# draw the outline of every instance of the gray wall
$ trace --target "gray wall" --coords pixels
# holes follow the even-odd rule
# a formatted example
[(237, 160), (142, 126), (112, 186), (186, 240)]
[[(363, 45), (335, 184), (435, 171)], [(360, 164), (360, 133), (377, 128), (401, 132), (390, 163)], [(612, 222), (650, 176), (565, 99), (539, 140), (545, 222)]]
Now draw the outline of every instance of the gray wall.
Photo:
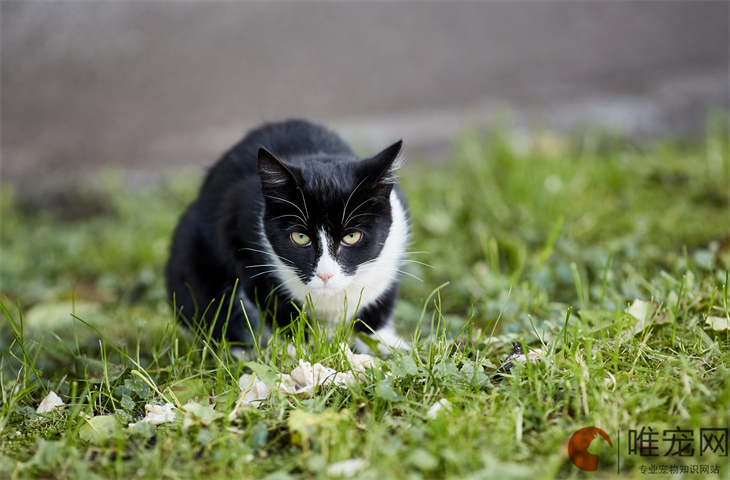
[(36, 177), (81, 175), (103, 164), (147, 172), (210, 163), (250, 127), (262, 121), (300, 115), (324, 121), (366, 150), (403, 136), (411, 156), (441, 156), (450, 139), (469, 125), (488, 125), (508, 109), (515, 124), (564, 129), (579, 124), (595, 124), (637, 135), (663, 135), (692, 132), (700, 128), (709, 107), (728, 109), (728, 2), (587, 2), (299, 3), (41, 2), (0, 2), (2, 17), (2, 181), (22, 183)]

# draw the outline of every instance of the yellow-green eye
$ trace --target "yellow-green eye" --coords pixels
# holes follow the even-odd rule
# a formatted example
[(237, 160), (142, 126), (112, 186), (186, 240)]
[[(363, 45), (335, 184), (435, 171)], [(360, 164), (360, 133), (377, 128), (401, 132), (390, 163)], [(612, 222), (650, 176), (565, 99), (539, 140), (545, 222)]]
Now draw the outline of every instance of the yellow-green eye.
[(296, 245), (303, 246), (307, 246), (311, 244), (311, 240), (309, 236), (303, 233), (299, 232), (293, 232), (290, 236), (292, 240)]
[(342, 243), (347, 246), (351, 246), (356, 244), (360, 241), (362, 237), (362, 233), (355, 231), (357, 232), (352, 232), (342, 237)]

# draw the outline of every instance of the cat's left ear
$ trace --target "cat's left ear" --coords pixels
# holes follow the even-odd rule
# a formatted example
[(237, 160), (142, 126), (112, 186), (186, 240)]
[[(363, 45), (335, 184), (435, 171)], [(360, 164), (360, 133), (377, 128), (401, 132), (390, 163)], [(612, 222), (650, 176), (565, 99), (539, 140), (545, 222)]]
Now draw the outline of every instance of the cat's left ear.
[(393, 174), (399, 166), (399, 154), (401, 150), (403, 141), (399, 140), (379, 153), (372, 157), (361, 161), (358, 166), (358, 176), (363, 179), (366, 178), (374, 182), (391, 184), (395, 182)]
[(291, 167), (283, 163), (264, 147), (260, 147), (258, 153), (258, 171), (262, 187), (264, 191), (277, 189), (288, 185), (293, 186), (297, 186), (297, 172)]

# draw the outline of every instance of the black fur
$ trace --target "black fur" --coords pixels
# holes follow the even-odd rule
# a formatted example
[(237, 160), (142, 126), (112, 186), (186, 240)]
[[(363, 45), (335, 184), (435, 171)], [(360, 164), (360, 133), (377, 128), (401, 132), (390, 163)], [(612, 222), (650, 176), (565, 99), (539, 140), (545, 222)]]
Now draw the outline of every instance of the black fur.
[[(232, 341), (250, 343), (249, 330), (239, 302), (244, 301), (253, 329), (258, 329), (259, 317), (251, 306), (257, 305), (267, 312), (266, 320), (283, 326), (298, 315), (292, 303), (300, 304), (302, 299), (295, 299), (268, 265), (272, 263), (266, 252), (265, 235), (275, 254), (294, 270), (303, 283), (310, 281), (322, 250), (327, 248), (346, 274), (353, 275), (360, 264), (378, 256), (388, 235), (392, 220), (389, 196), (394, 187), (405, 209), (406, 203), (392, 175), (392, 165), (400, 149), (400, 141), (372, 158), (360, 160), (339, 136), (323, 127), (304, 121), (293, 120), (267, 124), (250, 132), (218, 161), (208, 173), (197, 199), (183, 215), (174, 233), (166, 275), (169, 297), (176, 302), (182, 319), (189, 324), (208, 327), (223, 294), (229, 299), (237, 278), (239, 287), (227, 331), (223, 331), (222, 317), (213, 328), (215, 337), (227, 336)], [(375, 301), (359, 310), (357, 317), (363, 321), (355, 327), (362, 331), (377, 330), (391, 317), (397, 295), (398, 279)], [(351, 232), (362, 232), (362, 238), (355, 248), (333, 241), (321, 246), (316, 233), (323, 229), (331, 239), (339, 239)], [(305, 231), (313, 240), (307, 248), (296, 245), (289, 236), (293, 231)]]

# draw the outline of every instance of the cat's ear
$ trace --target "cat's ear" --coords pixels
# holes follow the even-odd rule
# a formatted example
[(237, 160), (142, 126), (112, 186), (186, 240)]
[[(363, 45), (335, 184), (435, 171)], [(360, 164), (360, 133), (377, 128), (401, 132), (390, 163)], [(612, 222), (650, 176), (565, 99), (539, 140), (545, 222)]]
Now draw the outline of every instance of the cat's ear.
[(393, 174), (399, 166), (399, 154), (401, 150), (403, 141), (399, 140), (376, 155), (367, 159), (361, 161), (358, 167), (358, 177), (370, 180), (377, 183), (394, 183), (395, 181)]
[(258, 171), (263, 191), (270, 190), (275, 190), (284, 187), (288, 185), (292, 186), (296, 186), (297, 182), (297, 177), (292, 168), (286, 165), (278, 159), (264, 147), (260, 147), (258, 151)]

